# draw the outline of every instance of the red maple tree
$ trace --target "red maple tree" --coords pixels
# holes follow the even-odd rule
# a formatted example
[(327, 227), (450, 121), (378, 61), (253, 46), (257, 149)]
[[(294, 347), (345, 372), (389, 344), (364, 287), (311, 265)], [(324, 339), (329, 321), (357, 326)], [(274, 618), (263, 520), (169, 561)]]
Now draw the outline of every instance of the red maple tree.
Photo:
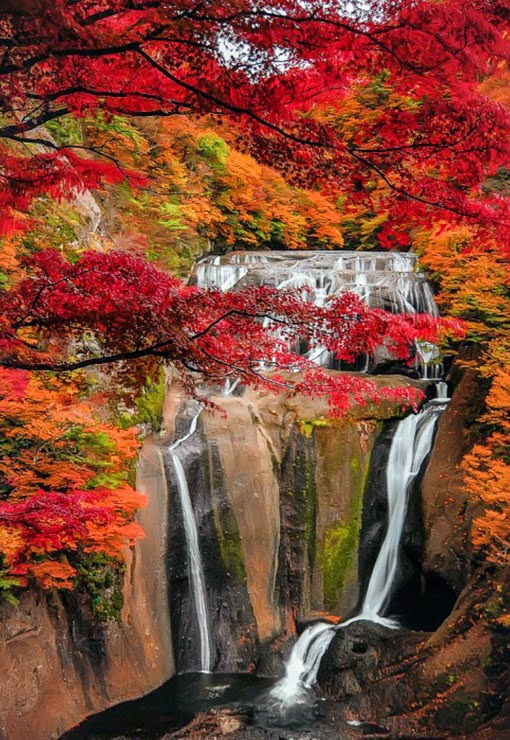
[[(136, 116), (208, 115), (219, 120), (228, 116), (238, 134), (238, 145), (286, 173), (289, 180), (334, 191), (339, 187), (352, 204), (371, 204), (372, 190), (383, 185), (377, 204), (389, 214), (382, 245), (408, 246), (398, 238), (398, 225), (426, 224), (432, 214), (446, 222), (467, 219), (494, 233), (502, 245), (508, 245), (508, 201), (498, 193), (483, 191), (482, 182), (509, 161), (509, 109), (483, 94), (478, 84), (509, 58), (509, 13), (507, 0), (365, 0), (361, 2), (278, 0), (203, 0), (114, 0), (4, 0), (0, 9), (0, 229), (3, 233), (21, 228), (31, 201), (43, 193), (55, 198), (129, 178), (136, 186), (146, 184), (139, 172), (126, 170), (114, 155), (79, 142), (60, 147), (41, 126), (59, 118), (94, 114)], [(277, 368), (290, 368), (298, 362), (287, 346), (298, 337), (327, 347), (345, 360), (385, 342), (398, 358), (407, 358), (416, 339), (435, 341), (458, 325), (422, 316), (394, 316), (367, 308), (354, 296), (344, 296), (318, 308), (295, 294), (262, 287), (227, 295), (186, 286), (140, 257), (124, 252), (87, 252), (70, 262), (58, 252), (47, 248), (27, 258), (11, 287), (0, 293), (0, 364), (15, 371), (71, 370), (101, 364), (153, 357), (170, 360), (190, 372), (182, 377), (192, 393), (198, 392), (194, 377), (220, 381), (234, 373), (251, 382), (283, 382), (260, 375), (260, 363), (270, 358)], [(40, 553), (103, 551), (117, 556), (120, 545), (138, 535), (122, 519), (126, 504), (99, 505), (97, 497), (109, 497), (73, 487), (49, 487), (24, 500), (1, 503), (0, 516), (11, 573), (25, 577), (29, 572), (42, 583), (70, 584), (72, 571), (64, 559), (47, 564)], [(305, 374), (295, 387), (298, 392), (328, 393), (336, 409), (343, 410), (351, 398), (361, 402), (378, 394), (412, 403), (414, 390), (377, 390), (367, 379), (329, 375), (300, 361)], [(354, 98), (364, 113), (349, 116), (349, 106)], [(279, 327), (279, 334), (268, 332), (262, 318)]]
[[(362, 353), (372, 355), (377, 346), (384, 344), (395, 358), (410, 359), (415, 340), (439, 343), (444, 336), (461, 332), (460, 322), (421, 314), (397, 316), (381, 310), (368, 308), (356, 295), (346, 294), (330, 300), (325, 308), (304, 300), (300, 292), (260, 286), (230, 293), (187, 286), (177, 278), (156, 268), (141, 257), (125, 252), (85, 252), (77, 262), (68, 262), (57, 250), (45, 249), (25, 261), (29, 273), (16, 286), (0, 294), (1, 321), (0, 356), (4, 367), (38, 371), (69, 371), (91, 366), (152, 357), (169, 360), (189, 372), (183, 376), (190, 392), (196, 393), (197, 384), (192, 375), (218, 382), (234, 374), (253, 384), (280, 382), (267, 378), (259, 369), (268, 360), (275, 369), (301, 368), (305, 373), (304, 380), (295, 387), (298, 392), (329, 392), (337, 408), (344, 408), (350, 394), (357, 391), (357, 397), (375, 396), (375, 386), (360, 377), (350, 383), (341, 376), (332, 378), (290, 350), (300, 339), (330, 350), (340, 359), (350, 361)], [(407, 401), (415, 399), (415, 390), (388, 389), (387, 395)], [(86, 332), (89, 341), (79, 344)]]
[[(260, 4), (241, 0), (167, 3), (155, 0), (87, 0), (83, 2), (38, 0), (30, 3), (7, 2), (0, 16), (0, 40), (5, 51), (0, 62), (0, 91), (3, 108), (0, 197), (4, 226), (14, 225), (18, 212), (42, 191), (59, 198), (71, 191), (126, 177), (141, 181), (136, 172), (126, 172), (111, 154), (90, 151), (84, 144), (60, 147), (37, 128), (62, 115), (85, 115), (99, 109), (106, 115), (166, 116), (187, 113), (233, 118), (247, 148), (297, 180), (347, 188), (351, 201), (369, 199), (374, 177), (387, 187), (379, 205), (392, 215), (391, 232), (401, 220), (425, 222), (433, 210), (446, 218), (474, 218), (492, 228), (505, 223), (508, 203), (495, 194), (483, 195), (480, 182), (508, 159), (510, 117), (507, 110), (479, 92), (478, 83), (509, 53), (507, 4), (472, 0), (364, 2), (357, 3), (277, 1)], [(270, 356), (287, 366), (284, 349), (260, 327), (259, 318), (268, 314), (293, 332), (299, 324), (305, 335), (322, 331), (321, 340), (343, 355), (356, 333), (359, 347), (383, 340), (409, 347), (416, 336), (416, 320), (377, 317), (351, 300), (350, 305), (329, 305), (326, 313), (265, 289), (229, 296), (188, 290), (126, 255), (86, 255), (72, 267), (49, 251), (32, 259), (34, 275), (4, 296), (4, 365), (37, 369), (69, 369), (108, 360), (133, 359), (151, 354), (173, 359), (189, 368), (218, 378), (221, 367), (253, 376), (261, 358)], [(362, 98), (364, 85), (373, 85), (380, 71), (398, 103), (361, 118), (358, 131), (342, 120), (342, 106), (354, 88)], [(100, 350), (68, 362), (60, 339), (92, 329)], [(360, 333), (361, 315), (368, 330)]]
[[(503, 0), (373, 0), (358, 2), (276, 0), (256, 4), (250, 0), (180, 0), (171, 4), (156, 0), (84, 0), (37, 0), (33, 2), (7, 1), (0, 12), (0, 93), (4, 115), (0, 137), (12, 145), (2, 147), (0, 197), (4, 228), (16, 223), (16, 212), (43, 190), (59, 197), (71, 187), (95, 186), (103, 178), (116, 179), (127, 175), (107, 158), (91, 160), (78, 144), (62, 150), (37, 131), (39, 125), (70, 113), (82, 115), (98, 108), (105, 112), (144, 116), (206, 113), (234, 118), (244, 143), (260, 158), (284, 169), (288, 177), (325, 187), (348, 183), (352, 198), (364, 199), (375, 176), (388, 186), (386, 206), (396, 222), (425, 221), (432, 209), (451, 220), (459, 217), (477, 220), (508, 234), (508, 205), (505, 199), (481, 192), (483, 179), (509, 161), (509, 111), (480, 92), (478, 83), (508, 57), (510, 46), (508, 4)], [(354, 133), (345, 130), (334, 115), (353, 86), (366, 85), (383, 70), (387, 76), (386, 86), (401, 98), (398, 105), (386, 107), (382, 116), (367, 117)]]

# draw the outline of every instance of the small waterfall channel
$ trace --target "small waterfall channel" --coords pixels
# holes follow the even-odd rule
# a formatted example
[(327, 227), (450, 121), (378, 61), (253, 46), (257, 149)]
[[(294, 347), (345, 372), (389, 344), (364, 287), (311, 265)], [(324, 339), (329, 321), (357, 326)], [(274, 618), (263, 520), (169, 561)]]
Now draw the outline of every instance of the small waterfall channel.
[(312, 687), (316, 682), (320, 663), (337, 630), (361, 620), (374, 622), (390, 628), (399, 628), (398, 622), (387, 614), (388, 607), (397, 571), (408, 500), (415, 481), (419, 475), (432, 448), (436, 425), (449, 400), (446, 396), (447, 385), (441, 381), (436, 387), (436, 398), (426, 404), (420, 413), (410, 415), (399, 422), (392, 440), (386, 471), (388, 498), (388, 521), (385, 535), (374, 565), (359, 613), (334, 627), (329, 622), (318, 622), (305, 629), (293, 648), (287, 663), (285, 676), (267, 693), (261, 711), (285, 720), (291, 714), (295, 717), (295, 709), (301, 705), (308, 708), (313, 701)]
[(199, 542), (198, 532), (185, 471), (176, 449), (195, 433), (202, 408), (192, 418), (188, 433), (167, 447), (165, 452), (170, 458), (174, 467), (181, 508), (188, 555), (188, 562), (192, 591), (200, 642), (200, 671), (205, 672), (211, 671), (211, 639), (207, 603), (204, 571)]
[[(193, 508), (186, 472), (177, 451), (179, 447), (193, 436), (197, 430), (199, 419), (203, 410), (201, 406), (192, 418), (187, 433), (163, 449), (163, 456), (169, 456), (175, 472), (175, 477), (181, 510), (187, 551), (187, 557), (192, 593), (192, 597), (197, 625), (200, 645), (200, 672), (207, 673), (213, 670), (212, 652), (213, 646), (207, 599), (206, 581), (197, 524)], [(222, 395), (226, 397), (233, 394), (238, 384), (238, 379), (232, 383), (227, 379)]]

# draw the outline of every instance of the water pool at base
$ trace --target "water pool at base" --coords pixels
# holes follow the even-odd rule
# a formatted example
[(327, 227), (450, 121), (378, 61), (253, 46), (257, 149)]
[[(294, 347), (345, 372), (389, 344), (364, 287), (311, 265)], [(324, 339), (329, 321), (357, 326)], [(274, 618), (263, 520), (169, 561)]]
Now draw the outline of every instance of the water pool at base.
[(138, 699), (121, 703), (99, 714), (91, 716), (75, 728), (65, 733), (60, 740), (110, 740), (123, 737), (131, 740), (160, 738), (167, 732), (176, 731), (192, 720), (196, 714), (215, 708), (238, 708), (251, 711), (258, 698), (274, 684), (274, 679), (259, 678), (246, 674), (214, 674), (190, 673), (176, 676), (149, 694)]

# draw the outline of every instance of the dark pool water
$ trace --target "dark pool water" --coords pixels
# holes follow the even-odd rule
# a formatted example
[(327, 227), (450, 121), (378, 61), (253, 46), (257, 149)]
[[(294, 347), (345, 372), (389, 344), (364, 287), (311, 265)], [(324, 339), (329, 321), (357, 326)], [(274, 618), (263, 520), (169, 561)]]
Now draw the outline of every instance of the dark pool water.
[(61, 740), (102, 740), (126, 737), (131, 740), (160, 738), (166, 732), (174, 731), (191, 721), (196, 714), (213, 708), (228, 707), (251, 708), (259, 696), (274, 683), (274, 679), (265, 679), (243, 674), (182, 674), (174, 677), (153, 692), (139, 699), (122, 703), (91, 717), (72, 730), (62, 735)]

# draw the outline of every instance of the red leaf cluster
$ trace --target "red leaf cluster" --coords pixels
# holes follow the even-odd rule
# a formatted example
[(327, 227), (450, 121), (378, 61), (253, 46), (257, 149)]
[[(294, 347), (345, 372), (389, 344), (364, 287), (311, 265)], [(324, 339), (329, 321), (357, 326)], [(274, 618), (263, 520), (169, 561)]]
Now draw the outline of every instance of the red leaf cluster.
[(77, 551), (82, 553), (101, 552), (116, 558), (122, 558), (123, 548), (132, 544), (143, 535), (140, 526), (129, 520), (129, 506), (118, 506), (118, 498), (112, 497), (112, 491), (96, 489), (92, 491), (72, 490), (65, 493), (40, 490), (25, 501), (0, 502), (0, 547), (10, 574), (19, 578), (22, 585), (29, 576), (35, 577), (45, 587), (55, 586), (71, 588), (74, 571), (62, 554)]
[[(3, 53), (0, 65), (0, 92), (7, 117), (0, 134), (7, 142), (36, 142), (36, 151), (7, 146), (0, 156), (3, 174), (0, 190), (4, 226), (14, 227), (15, 209), (22, 209), (41, 191), (57, 197), (67, 190), (96, 185), (102, 180), (125, 176), (109, 155), (101, 162), (84, 157), (83, 144), (73, 144), (62, 150), (36, 132), (38, 125), (67, 114), (81, 116), (98, 109), (107, 115), (211, 114), (234, 118), (240, 129), (240, 140), (262, 160), (283, 169), (293, 180), (326, 187), (348, 187), (353, 198), (367, 199), (366, 186), (376, 178), (390, 190), (386, 202), (394, 224), (407, 224), (411, 209), (414, 219), (423, 221), (433, 210), (448, 219), (465, 218), (508, 230), (509, 214), (506, 199), (481, 193), (482, 180), (508, 162), (510, 119), (508, 109), (481, 93), (478, 83), (508, 61), (510, 49), (509, 18), (506, 4), (471, 0), (366, 0), (359, 2), (273, 0), (260, 4), (239, 0), (196, 2), (180, 0), (171, 4), (157, 0), (86, 0), (40, 0), (34, 5), (8, 2), (0, 23)], [(359, 90), (366, 90), (382, 71), (387, 76), (386, 86), (400, 101), (360, 120), (354, 132), (339, 119)], [(388, 246), (405, 245), (402, 229), (385, 227), (381, 242)]]
[[(252, 383), (268, 383), (259, 370), (261, 363), (271, 363), (278, 368), (302, 368), (317, 380), (319, 371), (289, 349), (299, 340), (305, 340), (312, 346), (324, 346), (340, 359), (351, 360), (359, 353), (371, 354), (384, 343), (397, 359), (410, 359), (416, 339), (438, 343), (445, 333), (461, 334), (461, 323), (453, 320), (439, 320), (427, 315), (395, 315), (368, 307), (355, 295), (345, 294), (320, 307), (303, 299), (300, 291), (284, 290), (262, 286), (226, 293), (187, 286), (140, 257), (124, 252), (87, 252), (74, 264), (68, 262), (55, 250), (44, 250), (26, 262), (32, 274), (0, 297), (4, 326), (0, 341), (0, 355), (3, 366), (25, 369), (69, 369), (152, 356), (169, 360), (201, 377), (220, 382), (233, 373)], [(69, 358), (85, 332), (89, 338), (78, 359)], [(331, 398), (348, 398), (350, 392), (338, 378), (336, 392)], [(189, 373), (185, 380), (192, 391), (196, 390)]]
[(68, 379), (38, 379), (35, 375), (22, 370), (0, 369), (0, 411), (3, 421), (0, 431), (0, 487), (2, 498), (0, 502), (0, 570), (21, 585), (34, 580), (44, 587), (72, 588), (75, 570), (68, 558), (82, 558), (90, 554), (99, 554), (121, 562), (124, 556), (124, 549), (143, 535), (133, 517), (145, 500), (126, 483), (127, 469), (137, 450), (138, 444), (133, 430), (124, 431), (97, 418), (93, 397), (83, 401), (81, 385)]

